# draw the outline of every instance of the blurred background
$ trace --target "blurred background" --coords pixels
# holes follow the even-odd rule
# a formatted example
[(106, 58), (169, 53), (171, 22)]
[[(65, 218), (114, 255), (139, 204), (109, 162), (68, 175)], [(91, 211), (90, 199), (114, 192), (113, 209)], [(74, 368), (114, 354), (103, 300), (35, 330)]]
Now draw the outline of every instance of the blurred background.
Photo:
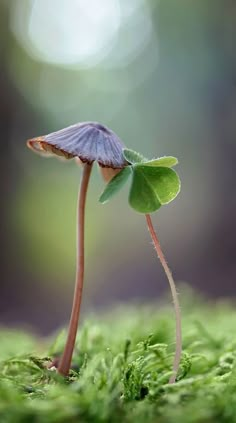
[[(151, 158), (163, 155), (173, 155), (179, 157), (178, 171), (182, 181), (182, 191), (176, 200), (152, 216), (170, 266), (178, 283), (184, 282), (211, 297), (232, 296), (236, 295), (236, 206), (234, 165), (236, 158), (236, 2), (232, 0), (69, 0), (0, 0), (0, 178), (1, 196), (0, 219), (0, 266), (1, 272), (0, 325), (27, 326), (45, 334), (68, 322), (74, 284), (75, 262), (75, 227), (77, 192), (81, 171), (73, 160), (63, 163), (56, 159), (43, 159), (26, 148), (25, 141), (29, 138), (55, 131), (71, 124), (89, 120), (103, 123), (115, 131), (128, 147), (136, 150)], [(167, 281), (151, 244), (144, 217), (129, 208), (125, 189), (110, 203), (103, 206), (97, 202), (104, 183), (95, 165), (87, 206), (86, 247), (86, 273), (83, 303), (83, 314), (123, 301), (158, 299), (168, 290)]]

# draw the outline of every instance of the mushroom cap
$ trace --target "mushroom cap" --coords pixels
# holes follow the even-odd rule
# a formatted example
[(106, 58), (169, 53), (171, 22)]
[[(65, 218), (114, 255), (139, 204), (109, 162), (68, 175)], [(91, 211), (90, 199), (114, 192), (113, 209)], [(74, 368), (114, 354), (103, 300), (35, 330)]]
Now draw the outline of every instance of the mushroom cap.
[(27, 141), (27, 145), (34, 151), (43, 155), (49, 156), (56, 155), (69, 159), (77, 157), (84, 163), (90, 163), (97, 161), (100, 166), (116, 169), (120, 169), (127, 165), (127, 163), (123, 156), (122, 150), (124, 145), (117, 135), (107, 127), (96, 122), (81, 122), (47, 135), (34, 138)]

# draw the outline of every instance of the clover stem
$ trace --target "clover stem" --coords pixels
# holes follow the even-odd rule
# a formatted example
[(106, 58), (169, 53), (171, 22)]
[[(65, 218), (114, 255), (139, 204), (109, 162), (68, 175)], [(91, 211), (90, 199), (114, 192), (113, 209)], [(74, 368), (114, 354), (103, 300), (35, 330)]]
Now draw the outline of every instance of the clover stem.
[(71, 365), (72, 357), (74, 349), (76, 338), (78, 326), (80, 311), (82, 296), (84, 276), (84, 233), (85, 211), (86, 196), (91, 172), (92, 168), (92, 164), (85, 163), (83, 166), (83, 171), (78, 197), (78, 210), (77, 233), (77, 248), (76, 271), (76, 277), (72, 309), (68, 332), (68, 334), (64, 351), (58, 366), (58, 372), (64, 376), (68, 375)]
[(175, 383), (177, 374), (179, 367), (181, 357), (182, 349), (182, 337), (181, 318), (181, 314), (180, 307), (178, 299), (178, 295), (176, 289), (175, 283), (173, 279), (172, 274), (167, 263), (163, 253), (161, 247), (160, 243), (154, 229), (150, 214), (145, 215), (149, 231), (154, 244), (155, 249), (166, 274), (170, 287), (174, 306), (176, 323), (176, 344), (174, 361), (173, 366), (173, 373), (169, 380), (169, 384)]

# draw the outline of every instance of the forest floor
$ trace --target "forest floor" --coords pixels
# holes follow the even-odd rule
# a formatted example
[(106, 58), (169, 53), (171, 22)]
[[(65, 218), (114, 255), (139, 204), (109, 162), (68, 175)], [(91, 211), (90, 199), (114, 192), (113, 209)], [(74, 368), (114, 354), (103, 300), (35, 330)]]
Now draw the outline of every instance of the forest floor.
[(236, 422), (236, 308), (233, 303), (226, 300), (215, 302), (203, 299), (194, 293), (189, 292), (180, 296), (183, 320), (183, 351), (181, 364), (176, 383), (172, 385), (168, 384), (172, 366), (174, 349), (174, 332), (175, 324), (172, 306), (165, 303), (146, 305), (135, 304), (120, 306), (107, 314), (86, 318), (79, 329), (77, 344), (73, 362), (73, 368), (68, 379), (64, 379), (57, 374), (55, 370), (47, 368), (50, 361), (61, 353), (65, 338), (65, 330), (53, 339), (40, 339), (19, 330), (0, 329), (0, 422), (7, 423), (71, 423), (76, 422), (127, 423), (195, 423)]

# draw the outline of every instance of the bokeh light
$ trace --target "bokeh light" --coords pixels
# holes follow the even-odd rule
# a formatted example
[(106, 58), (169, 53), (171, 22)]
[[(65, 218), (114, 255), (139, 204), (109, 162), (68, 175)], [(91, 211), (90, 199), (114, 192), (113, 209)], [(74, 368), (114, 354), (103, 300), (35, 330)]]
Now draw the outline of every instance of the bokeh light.
[[(91, 67), (108, 58), (106, 65), (111, 66), (124, 65), (137, 55), (150, 39), (152, 29), (150, 15), (144, 1), (138, 0), (133, 0), (129, 2), (114, 0), (71, 0), (68, 6), (67, 0), (53, 0), (49, 2), (45, 0), (27, 0), (16, 4), (12, 7), (11, 22), (11, 27), (17, 38), (25, 49), (34, 59), (48, 63), (66, 66), (76, 65), (82, 67)], [(125, 39), (125, 48), (121, 49), (119, 45)]]

